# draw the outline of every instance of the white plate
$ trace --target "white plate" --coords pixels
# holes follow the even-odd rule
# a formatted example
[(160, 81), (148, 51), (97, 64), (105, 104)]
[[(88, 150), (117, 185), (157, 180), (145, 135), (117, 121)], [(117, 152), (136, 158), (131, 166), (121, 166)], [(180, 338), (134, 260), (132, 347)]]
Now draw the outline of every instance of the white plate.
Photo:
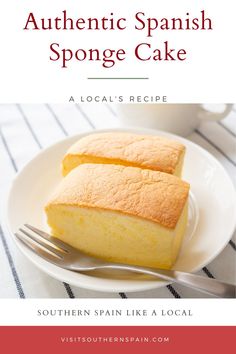
[[(155, 130), (139, 129), (113, 129), (111, 130), (104, 130), (100, 132), (117, 130), (156, 135), (163, 135), (181, 141), (186, 147), (186, 154), (184, 167), (183, 178), (191, 184), (190, 211), (189, 222), (187, 231), (180, 255), (175, 265), (175, 269), (191, 272), (196, 271), (209, 263), (219, 254), (229, 241), (235, 226), (236, 202), (235, 191), (231, 181), (224, 169), (216, 159), (207, 152), (195, 144), (183, 138), (167, 133)], [(45, 261), (21, 244), (14, 236), (14, 232), (25, 223), (34, 225), (41, 229), (48, 230), (44, 210), (44, 206), (51, 192), (61, 179), (60, 164), (65, 151), (77, 140), (86, 135), (98, 132), (93, 132), (70, 137), (44, 150), (31, 161), (15, 178), (9, 195), (7, 209), (7, 226), (17, 245), (27, 258), (43, 271), (55, 278), (68, 283), (72, 285), (89, 289), (108, 292), (122, 292), (141, 291), (165, 286), (168, 282), (146, 279), (137, 274), (126, 278), (112, 277), (103, 273), (96, 275), (85, 275), (62, 269)]]

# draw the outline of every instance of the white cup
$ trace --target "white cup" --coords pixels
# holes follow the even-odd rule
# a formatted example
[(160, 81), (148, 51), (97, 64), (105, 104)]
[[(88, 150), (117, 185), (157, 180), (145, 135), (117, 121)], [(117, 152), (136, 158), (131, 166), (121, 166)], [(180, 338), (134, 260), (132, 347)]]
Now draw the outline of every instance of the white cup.
[(200, 104), (120, 104), (116, 106), (116, 112), (123, 125), (128, 126), (135, 126), (158, 129), (166, 131), (183, 136), (186, 136), (192, 133), (199, 125), (203, 120), (214, 121), (219, 121), (225, 117), (231, 111), (233, 106), (232, 104), (218, 105), (214, 105), (214, 108), (224, 108), (219, 112), (211, 111), (207, 109)]

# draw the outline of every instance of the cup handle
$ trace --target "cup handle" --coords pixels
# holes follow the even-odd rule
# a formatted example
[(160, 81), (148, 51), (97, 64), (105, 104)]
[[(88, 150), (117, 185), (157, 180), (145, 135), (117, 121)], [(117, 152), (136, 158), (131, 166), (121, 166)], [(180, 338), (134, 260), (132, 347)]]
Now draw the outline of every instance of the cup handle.
[(233, 104), (225, 104), (225, 106), (226, 106), (224, 111), (220, 113), (215, 112), (211, 112), (207, 110), (202, 106), (201, 105), (201, 109), (199, 113), (199, 118), (202, 119), (213, 121), (219, 121), (228, 115), (231, 111), (233, 107)]

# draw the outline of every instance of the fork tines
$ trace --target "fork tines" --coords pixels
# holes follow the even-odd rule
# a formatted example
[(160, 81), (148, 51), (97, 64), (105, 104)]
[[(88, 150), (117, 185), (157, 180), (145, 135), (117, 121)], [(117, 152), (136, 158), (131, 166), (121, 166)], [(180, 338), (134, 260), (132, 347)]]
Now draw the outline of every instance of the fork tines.
[(51, 236), (47, 233), (32, 226), (28, 224), (24, 224), (24, 228), (19, 228), (19, 232), (15, 233), (15, 235), (19, 240), (36, 253), (40, 254), (42, 256), (47, 259), (53, 257), (55, 260), (55, 257), (62, 259), (64, 254), (69, 252), (70, 246), (59, 240)]

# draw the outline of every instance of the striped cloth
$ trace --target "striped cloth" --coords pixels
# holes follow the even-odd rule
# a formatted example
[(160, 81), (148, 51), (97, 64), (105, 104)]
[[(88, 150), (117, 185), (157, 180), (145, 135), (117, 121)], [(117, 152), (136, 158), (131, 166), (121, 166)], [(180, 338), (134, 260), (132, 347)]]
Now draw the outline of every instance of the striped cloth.
[[(51, 278), (39, 270), (22, 255), (15, 246), (3, 223), (5, 191), (8, 189), (15, 174), (19, 170), (42, 149), (67, 136), (96, 129), (119, 127), (120, 123), (111, 106), (99, 104), (78, 105), (74, 104), (60, 105), (44, 105), (29, 104), (25, 105), (0, 105), (0, 158), (1, 174), (0, 178), (1, 212), (0, 237), (0, 298), (105, 298), (196, 298), (209, 296), (179, 285), (171, 285), (158, 289), (143, 292), (131, 293), (103, 293), (74, 287)], [(227, 171), (236, 187), (236, 105), (234, 109), (221, 123), (205, 122), (188, 138), (208, 151), (218, 159)], [(231, 282), (235, 282), (235, 270), (236, 232), (229, 243), (217, 258), (206, 267), (201, 270), (199, 274), (208, 277), (222, 279)]]

